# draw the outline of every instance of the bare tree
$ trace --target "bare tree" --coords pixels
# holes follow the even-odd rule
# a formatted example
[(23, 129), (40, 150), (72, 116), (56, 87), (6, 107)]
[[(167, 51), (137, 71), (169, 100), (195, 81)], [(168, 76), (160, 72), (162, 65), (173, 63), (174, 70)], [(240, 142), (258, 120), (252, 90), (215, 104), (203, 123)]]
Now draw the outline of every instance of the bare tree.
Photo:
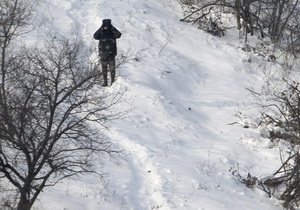
[(90, 51), (79, 37), (66, 37), (54, 36), (45, 42), (45, 46), (13, 51), (13, 42), (15, 38), (25, 32), (33, 11), (32, 1), (20, 0), (1, 0), (0, 5), (0, 27), (1, 61), (0, 110), (0, 178), (5, 178), (18, 192), (17, 210), (29, 210), (45, 187), (54, 185), (61, 180), (75, 175), (89, 173), (98, 173), (94, 161), (106, 154), (111, 157), (120, 153), (119, 149), (114, 149), (112, 143), (104, 139), (99, 128), (103, 127), (108, 120), (120, 117), (119, 112), (112, 112), (110, 108), (120, 100), (122, 93), (111, 95), (99, 90), (99, 85), (95, 82), (100, 74), (97, 63), (90, 61)]
[[(28, 26), (33, 13), (33, 9), (34, 9), (38, 1), (15, 0), (1, 0), (0, 5), (0, 39), (1, 61), (0, 59), (2, 75), (6, 69), (5, 64), (10, 61), (10, 58), (11, 52), (8, 52), (8, 49), (11, 42), (15, 37), (23, 33), (25, 33)], [(3, 86), (3, 81), (2, 84)]]
[(11, 71), (6, 74), (5, 85), (6, 89), (4, 90), (6, 101), (0, 105), (0, 174), (18, 189), (20, 195), (18, 210), (29, 210), (44, 187), (53, 185), (62, 179), (83, 173), (96, 173), (93, 160), (102, 153), (112, 155), (121, 152), (112, 148), (112, 144), (102, 138), (100, 130), (92, 126), (94, 123), (103, 124), (108, 120), (118, 116), (118, 113), (110, 113), (109, 108), (119, 101), (121, 95), (110, 96), (99, 93), (99, 87), (94, 81), (99, 75), (97, 68), (89, 60), (82, 41), (75, 39), (55, 38), (49, 41), (42, 50), (37, 48), (28, 50), (22, 56), (18, 56), (11, 64)]

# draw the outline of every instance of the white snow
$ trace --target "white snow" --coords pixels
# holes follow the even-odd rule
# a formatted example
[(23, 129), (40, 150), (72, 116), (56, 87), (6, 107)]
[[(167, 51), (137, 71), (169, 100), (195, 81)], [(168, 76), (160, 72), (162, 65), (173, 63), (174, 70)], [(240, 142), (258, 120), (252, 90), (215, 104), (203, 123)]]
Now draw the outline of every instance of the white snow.
[(53, 34), (57, 33), (82, 35), (88, 45), (94, 45), (97, 55), (97, 41), (93, 39), (93, 33), (100, 27), (103, 18), (111, 18), (113, 25), (123, 33), (118, 42), (119, 55), (128, 56), (127, 61), (117, 69), (117, 80), (108, 91), (117, 92), (125, 90), (124, 101), (117, 106), (121, 110), (131, 110), (126, 118), (112, 122), (105, 134), (119, 147), (124, 149), (123, 159), (119, 159), (117, 165), (105, 160), (104, 170), (108, 175), (102, 179), (96, 176), (84, 176), (62, 182), (51, 188), (46, 188), (35, 205), (35, 209), (52, 210), (112, 210), (116, 209), (133, 210), (167, 209), (231, 210), (282, 210), (277, 200), (268, 197), (262, 190), (247, 188), (231, 173), (235, 170), (244, 177), (249, 173), (260, 178), (268, 175), (274, 171), (280, 163), (277, 147), (269, 148), (269, 140), (259, 137), (259, 130), (243, 128), (239, 123), (240, 119), (235, 116), (238, 111), (247, 112), (253, 105), (246, 88), (260, 86), (262, 79), (259, 64), (263, 60), (254, 56), (255, 62), (246, 62), (250, 55), (238, 48), (240, 41), (236, 32), (221, 38), (211, 36), (192, 25), (178, 21), (183, 17), (180, 5), (176, 0), (96, 0), (48, 0), (40, 5), (40, 12), (50, 20), (50, 26), (38, 28), (40, 32), (52, 30)]

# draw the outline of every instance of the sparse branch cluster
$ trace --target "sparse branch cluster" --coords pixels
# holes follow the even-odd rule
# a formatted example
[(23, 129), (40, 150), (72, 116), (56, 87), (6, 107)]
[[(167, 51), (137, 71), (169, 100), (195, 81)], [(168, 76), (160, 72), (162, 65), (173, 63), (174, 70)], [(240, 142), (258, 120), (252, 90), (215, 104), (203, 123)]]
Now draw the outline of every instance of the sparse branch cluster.
[(300, 101), (300, 83), (288, 77), (281, 77), (282, 83), (267, 83), (262, 92), (252, 92), (258, 100), (261, 111), (261, 115), (259, 119), (259, 126), (267, 132), (266, 138), (267, 136), (274, 145), (281, 141), (287, 142), (286, 146), (281, 151), (280, 158), (282, 162), (281, 166), (270, 176), (264, 179), (260, 180), (257, 179), (257, 183), (261, 189), (268, 193), (269, 196), (274, 196), (283, 201), (283, 206), (288, 209), (293, 209), (300, 204), (300, 149)]
[(300, 11), (299, 0), (291, 1), (287, 0), (277, 1), (245, 0), (210, 0), (200, 1), (193, 0), (189, 1), (181, 1), (186, 9), (187, 15), (181, 20), (198, 24), (199, 28), (203, 29), (213, 34), (217, 35), (224, 34), (226, 29), (223, 23), (222, 18), (227, 14), (234, 15), (236, 18), (236, 27), (241, 31), (246, 43), (248, 40), (248, 34), (254, 35), (256, 34), (262, 38), (269, 37), (272, 42), (281, 47), (295, 54), (300, 53), (300, 39), (299, 16)]

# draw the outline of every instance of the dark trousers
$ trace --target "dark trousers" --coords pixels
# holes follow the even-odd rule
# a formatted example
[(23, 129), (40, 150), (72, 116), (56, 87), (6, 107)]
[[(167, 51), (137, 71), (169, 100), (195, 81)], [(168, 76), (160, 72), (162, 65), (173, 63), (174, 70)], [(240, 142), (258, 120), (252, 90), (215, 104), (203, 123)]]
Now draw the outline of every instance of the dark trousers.
[(101, 60), (102, 71), (104, 82), (104, 84), (102, 85), (107, 86), (108, 84), (108, 80), (107, 75), (108, 77), (108, 71), (110, 72), (111, 80), (111, 85), (115, 80), (115, 58), (112, 59), (108, 61), (105, 61)]

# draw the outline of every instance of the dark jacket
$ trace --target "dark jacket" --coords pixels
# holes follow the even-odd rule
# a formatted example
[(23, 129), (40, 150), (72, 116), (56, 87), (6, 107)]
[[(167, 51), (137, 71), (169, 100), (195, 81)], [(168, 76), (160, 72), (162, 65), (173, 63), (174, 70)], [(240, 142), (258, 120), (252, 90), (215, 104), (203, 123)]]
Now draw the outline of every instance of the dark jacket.
[[(102, 60), (105, 60), (109, 55), (116, 56), (117, 54), (117, 48), (116, 39), (120, 38), (122, 34), (115, 27), (110, 24), (109, 25), (105, 25), (103, 24), (94, 34), (94, 39), (99, 40), (99, 54)], [(107, 26), (108, 28), (106, 29), (103, 27)]]

